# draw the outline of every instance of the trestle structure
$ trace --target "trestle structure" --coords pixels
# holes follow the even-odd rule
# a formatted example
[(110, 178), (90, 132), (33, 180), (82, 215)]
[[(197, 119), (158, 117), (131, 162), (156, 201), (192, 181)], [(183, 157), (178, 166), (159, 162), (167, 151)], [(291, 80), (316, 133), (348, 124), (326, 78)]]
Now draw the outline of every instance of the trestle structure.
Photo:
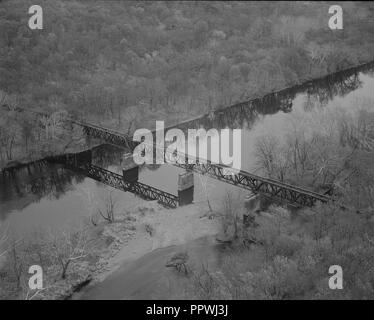
[[(167, 163), (201, 174), (206, 175), (224, 182), (244, 188), (256, 193), (261, 193), (269, 197), (275, 198), (279, 200), (283, 200), (293, 205), (300, 206), (313, 206), (318, 202), (328, 202), (331, 198), (325, 195), (317, 193), (307, 189), (295, 186), (277, 180), (259, 176), (240, 170), (234, 170), (229, 167), (211, 162), (206, 160), (196, 159), (190, 163), (193, 157), (179, 152), (169, 152), (165, 146), (162, 150), (155, 145), (145, 145), (145, 149), (151, 149), (150, 151), (154, 151), (163, 152)], [(95, 130), (87, 129), (87, 132), (96, 132), (96, 137), (100, 137), (105, 141), (124, 147), (131, 149), (133, 151), (139, 142), (133, 141), (129, 136), (122, 134), (118, 134), (104, 128), (95, 128)], [(104, 131), (100, 135), (100, 130)]]

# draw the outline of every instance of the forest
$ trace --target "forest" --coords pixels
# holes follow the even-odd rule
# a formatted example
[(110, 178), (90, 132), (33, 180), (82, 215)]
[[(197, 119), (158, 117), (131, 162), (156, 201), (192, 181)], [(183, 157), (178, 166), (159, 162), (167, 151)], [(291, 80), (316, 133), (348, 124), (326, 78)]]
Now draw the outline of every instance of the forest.
[(51, 115), (51, 119), (42, 123), (34, 116), (28, 114), (2, 113), (0, 124), (0, 159), (2, 166), (11, 161), (56, 151), (55, 140), (69, 143), (70, 133), (52, 134), (45, 128), (58, 125), (61, 115), (67, 114), (131, 133), (137, 128), (151, 126), (155, 120), (163, 120), (170, 124), (273, 91), (370, 60), (374, 51), (372, 15), (374, 5), (364, 2), (343, 2), (345, 29), (331, 31), (328, 26), (328, 2), (204, 2), (200, 1), (178, 2), (63, 1), (59, 0), (39, 1), (43, 10), (44, 30), (31, 30), (28, 26), (28, 9), (33, 3), (27, 0), (5, 0), (0, 3), (0, 101), (3, 105), (41, 110)]

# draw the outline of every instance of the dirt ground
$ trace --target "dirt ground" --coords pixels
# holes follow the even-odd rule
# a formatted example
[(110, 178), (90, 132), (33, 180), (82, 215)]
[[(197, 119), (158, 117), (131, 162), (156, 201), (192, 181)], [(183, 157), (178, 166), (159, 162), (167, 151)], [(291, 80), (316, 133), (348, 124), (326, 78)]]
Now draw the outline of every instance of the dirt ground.
[(94, 274), (93, 282), (104, 280), (106, 277), (115, 271), (125, 262), (133, 261), (146, 254), (156, 249), (174, 245), (180, 245), (202, 237), (215, 235), (220, 231), (218, 219), (214, 219), (208, 212), (206, 204), (202, 203), (192, 204), (174, 209), (166, 209), (157, 203), (158, 202), (143, 202), (131, 210), (131, 212), (125, 212), (115, 218), (121, 221), (129, 220), (132, 224), (130, 230), (121, 235), (119, 231), (125, 222), (118, 222), (105, 226), (103, 233), (107, 236), (119, 237), (118, 242), (122, 242), (115, 248), (109, 249), (110, 253), (102, 256), (101, 262), (105, 264), (105, 268), (98, 268), (99, 271)]

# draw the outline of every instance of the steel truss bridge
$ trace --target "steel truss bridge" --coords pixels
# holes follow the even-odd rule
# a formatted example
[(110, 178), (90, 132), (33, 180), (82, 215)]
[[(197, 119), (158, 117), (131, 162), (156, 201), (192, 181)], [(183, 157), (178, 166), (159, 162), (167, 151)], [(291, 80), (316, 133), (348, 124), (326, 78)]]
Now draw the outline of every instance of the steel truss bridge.
[(100, 167), (87, 163), (82, 164), (77, 164), (75, 155), (72, 157), (68, 157), (71, 155), (65, 155), (63, 156), (55, 157), (49, 161), (62, 163), (66, 168), (78, 173), (115, 188), (127, 192), (131, 192), (144, 199), (151, 200), (156, 200), (165, 207), (171, 208), (175, 208), (178, 206), (179, 200), (178, 196), (169, 193), (150, 186), (137, 181), (134, 182), (126, 181), (123, 176)]
[[(196, 159), (193, 164), (187, 162), (191, 157), (180, 153), (176, 158), (183, 159), (183, 161), (176, 160), (175, 153), (168, 155), (165, 147), (162, 151), (169, 160), (167, 162), (184, 169), (193, 171), (199, 174), (203, 174), (230, 184), (250, 190), (254, 192), (263, 194), (268, 197), (285, 201), (292, 205), (301, 206), (312, 206), (319, 202), (325, 203), (333, 199), (325, 195), (317, 193), (310, 190), (284, 183), (278, 180), (261, 177), (244, 171), (240, 171), (233, 174), (226, 174), (225, 171), (231, 169), (226, 166)], [(120, 190), (132, 192), (146, 199), (157, 200), (162, 204), (168, 207), (176, 207), (178, 204), (178, 197), (139, 182), (130, 182), (124, 181), (122, 176), (93, 165), (85, 165), (83, 169), (82, 167), (71, 166), (72, 170), (78, 171), (98, 181), (102, 182)], [(86, 135), (95, 138), (103, 140), (111, 144), (126, 148), (133, 151), (140, 142), (134, 141), (129, 135), (113, 130), (82, 121), (69, 118), (65, 120), (81, 127)], [(156, 151), (158, 147), (153, 145), (145, 147)], [(33, 112), (43, 116), (47, 116), (40, 112)]]
[[(210, 161), (202, 161), (198, 159), (194, 159), (193, 163), (188, 163), (193, 157), (180, 153), (169, 153), (165, 147), (161, 150), (165, 155), (166, 162), (184, 169), (208, 176), (239, 187), (258, 193), (264, 194), (265, 196), (285, 201), (292, 205), (299, 206), (313, 206), (318, 202), (326, 203), (332, 199), (328, 196), (314, 192), (310, 190), (295, 186), (272, 179), (261, 177), (241, 170), (233, 173), (231, 168), (220, 164), (211, 163)], [(96, 126), (92, 126), (87, 123), (80, 123), (85, 133), (94, 137), (119, 146), (128, 148), (132, 151), (140, 143), (132, 140), (132, 138), (122, 133), (116, 132), (112, 130)], [(156, 145), (150, 145), (145, 147), (152, 149), (152, 152), (158, 148)]]
[(177, 208), (179, 201), (178, 196), (160, 190), (140, 182), (131, 182), (124, 180), (123, 176), (99, 167), (95, 166), (91, 164), (83, 167), (69, 167), (75, 171), (79, 171), (86, 176), (120, 190), (133, 193), (139, 196), (144, 199), (151, 200), (157, 200), (158, 202), (166, 207), (173, 208)]
[(329, 197), (298, 187), (283, 183), (279, 181), (254, 175), (244, 171), (240, 171), (236, 173), (226, 174), (225, 171), (229, 171), (230, 168), (222, 165), (209, 163), (199, 163), (198, 160), (196, 164), (180, 163), (177, 162), (173, 164), (187, 170), (191, 170), (198, 173), (220, 180), (224, 182), (250, 190), (255, 193), (265, 194), (265, 196), (285, 201), (293, 205), (300, 206), (314, 206), (318, 202), (324, 203), (330, 201)]
[(133, 139), (127, 135), (111, 129), (103, 128), (99, 126), (80, 121), (74, 120), (70, 120), (70, 122), (80, 126), (83, 128), (83, 132), (87, 135), (99, 139), (101, 139), (112, 144), (122, 146), (120, 147), (125, 147), (130, 150), (134, 150), (134, 148), (140, 143), (132, 140)]

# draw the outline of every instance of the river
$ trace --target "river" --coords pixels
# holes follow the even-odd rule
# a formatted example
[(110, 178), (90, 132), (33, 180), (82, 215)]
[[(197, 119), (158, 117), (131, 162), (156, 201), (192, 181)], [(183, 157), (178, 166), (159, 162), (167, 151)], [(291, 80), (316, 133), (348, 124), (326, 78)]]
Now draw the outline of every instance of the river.
[(103, 281), (96, 285), (88, 287), (77, 294), (72, 299), (104, 300), (133, 299), (137, 300), (150, 299), (182, 299), (187, 295), (185, 291), (187, 287), (181, 284), (188, 280), (183, 270), (179, 273), (173, 268), (166, 268), (165, 264), (174, 254), (182, 252), (188, 252), (189, 256), (188, 263), (189, 268), (193, 268), (197, 269), (202, 265), (208, 266), (209, 270), (213, 270), (220, 265), (225, 249), (224, 245), (215, 243), (214, 237), (203, 237), (185, 244), (176, 246), (171, 246), (154, 250), (138, 259), (134, 261), (128, 261), (123, 263), (121, 267)]

